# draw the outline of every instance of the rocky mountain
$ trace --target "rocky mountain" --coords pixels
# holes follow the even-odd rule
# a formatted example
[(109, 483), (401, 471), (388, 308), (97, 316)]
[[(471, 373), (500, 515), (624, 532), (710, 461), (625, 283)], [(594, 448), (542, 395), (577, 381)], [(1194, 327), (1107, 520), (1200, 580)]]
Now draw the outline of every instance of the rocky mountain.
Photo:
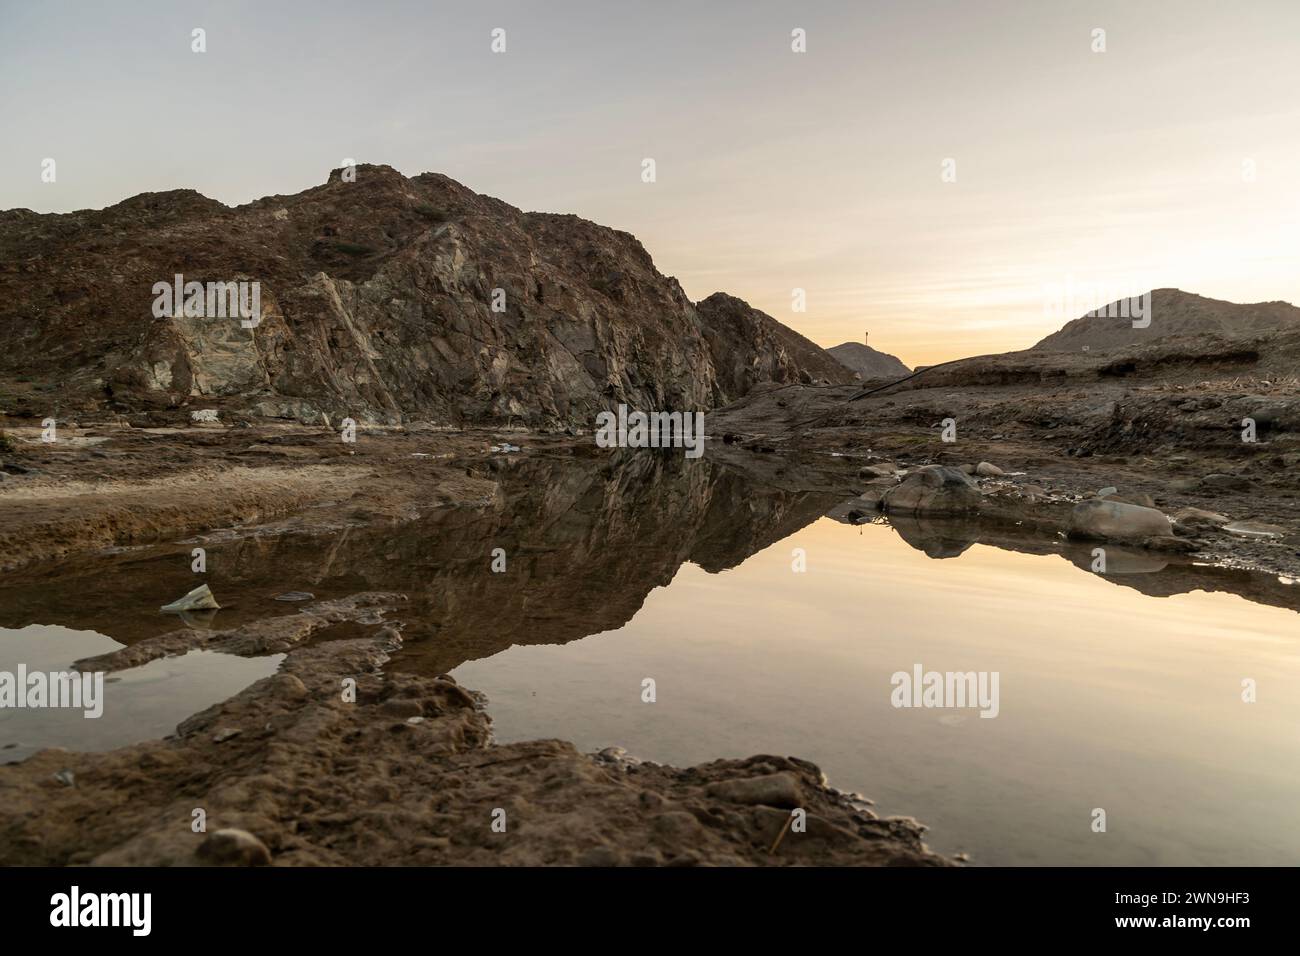
[[(624, 403), (641, 410), (702, 410), (734, 401), (757, 382), (845, 381), (850, 378), (822, 349), (737, 299), (721, 295), (693, 304), (674, 278), (663, 276), (635, 237), (570, 215), (527, 213), (432, 172), (408, 178), (387, 166), (362, 165), (352, 179), (335, 169), (325, 184), (291, 196), (270, 196), (233, 209), (190, 190), (142, 194), (105, 209), (50, 216), (18, 209), (0, 213), (0, 375), (6, 412), (39, 416), (106, 409), (125, 413), (217, 408), (223, 417), (243, 415), (399, 423), (405, 420), (590, 426), (597, 412)], [(172, 284), (178, 274), (187, 283), (258, 283), (261, 321), (247, 329), (238, 317), (212, 317), (214, 304), (158, 308), (157, 283)]]
[(739, 398), (760, 382), (798, 382), (809, 384), (815, 381), (842, 384), (852, 380), (852, 376), (846, 376), (842, 365), (829, 352), (770, 316), (753, 308), (741, 299), (719, 292), (697, 303), (696, 308), (701, 317), (720, 386), (728, 395)]
[(881, 352), (862, 343), (846, 342), (827, 350), (837, 361), (855, 373), (858, 378), (868, 379), (890, 377), (910, 374), (911, 370), (895, 356)]
[(1300, 309), (1283, 301), (1248, 304), (1239, 304), (1205, 297), (1175, 289), (1154, 289), (1150, 294), (1150, 325), (1143, 328), (1134, 328), (1134, 309), (1122, 310), (1123, 299), (1074, 320), (1034, 345), (1032, 349), (1077, 352), (1087, 347), (1089, 351), (1144, 344), (1156, 338), (1179, 335), (1213, 334), (1222, 335), (1244, 335), (1277, 330), (1300, 329)]

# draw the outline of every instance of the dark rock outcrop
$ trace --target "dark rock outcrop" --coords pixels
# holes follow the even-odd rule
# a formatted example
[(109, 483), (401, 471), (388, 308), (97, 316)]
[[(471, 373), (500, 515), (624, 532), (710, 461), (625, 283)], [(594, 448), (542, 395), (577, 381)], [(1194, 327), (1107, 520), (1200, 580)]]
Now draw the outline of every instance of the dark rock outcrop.
[[(56, 412), (166, 410), (192, 404), (250, 416), (367, 421), (509, 422), (534, 426), (591, 425), (597, 412), (624, 403), (643, 410), (703, 410), (736, 400), (757, 382), (842, 381), (839, 366), (819, 347), (738, 300), (721, 295), (693, 305), (675, 279), (662, 275), (634, 236), (569, 215), (527, 213), (433, 173), (408, 178), (388, 167), (364, 165), (349, 182), (336, 169), (324, 185), (231, 208), (189, 190), (144, 194), (102, 210), (47, 216), (19, 209), (0, 213), (0, 382), (25, 382), (12, 390), (37, 418)], [(188, 282), (259, 282), (261, 322), (245, 329), (238, 319), (154, 314), (154, 286), (179, 274)]]

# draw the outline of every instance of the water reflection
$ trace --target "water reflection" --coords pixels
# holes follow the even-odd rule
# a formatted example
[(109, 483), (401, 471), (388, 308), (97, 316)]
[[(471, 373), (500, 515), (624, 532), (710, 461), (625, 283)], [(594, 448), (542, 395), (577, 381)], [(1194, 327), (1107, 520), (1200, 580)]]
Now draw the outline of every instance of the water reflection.
[[(206, 540), (210, 585), (224, 607), (205, 626), (220, 628), (297, 609), (274, 599), (289, 590), (329, 599), (365, 590), (402, 591), (411, 599), (401, 618), (406, 645), (389, 666), (427, 674), (450, 673), (486, 693), (501, 738), (562, 737), (589, 748), (619, 745), (646, 758), (681, 764), (761, 752), (792, 753), (818, 761), (836, 784), (871, 794), (886, 812), (909, 812), (931, 824), (933, 845), (987, 863), (1285, 863), (1300, 851), (1296, 812), (1300, 693), (1295, 643), (1300, 590), (1268, 575), (1201, 567), (1184, 559), (1107, 549), (1108, 575), (1093, 574), (1091, 546), (969, 522), (910, 519), (859, 527), (822, 517), (845, 498), (795, 465), (760, 476), (710, 461), (642, 453), (592, 460), (514, 456), (500, 462), (501, 491), (492, 506), (441, 509), (410, 521), (308, 535), (271, 527)], [(0, 626), (59, 624), (134, 643), (178, 626), (156, 608), (194, 586), (187, 542), (0, 576)], [(930, 669), (1000, 671), (1003, 699), (999, 718), (890, 708), (889, 675), (919, 663)], [(1111, 831), (1094, 835), (1088, 826), (1094, 807), (1107, 808)], [(639, 687), (646, 676), (658, 680), (659, 701), (643, 705)], [(1243, 678), (1258, 681), (1259, 703), (1240, 702)], [(805, 551), (807, 572), (791, 570), (795, 547)], [(497, 547), (506, 553), (505, 573), (490, 570)]]

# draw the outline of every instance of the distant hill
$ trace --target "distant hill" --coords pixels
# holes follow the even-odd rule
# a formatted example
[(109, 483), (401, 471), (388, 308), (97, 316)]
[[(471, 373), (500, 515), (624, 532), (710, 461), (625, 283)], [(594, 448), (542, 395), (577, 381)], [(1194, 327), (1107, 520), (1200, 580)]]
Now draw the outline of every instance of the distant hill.
[(1175, 289), (1157, 289), (1150, 293), (1150, 325), (1144, 328), (1134, 328), (1131, 310), (1128, 317), (1121, 315), (1120, 300), (1096, 312), (1105, 314), (1086, 315), (1070, 322), (1032, 347), (1037, 350), (1066, 351), (1081, 351), (1085, 346), (1091, 351), (1143, 344), (1159, 337), (1207, 333), (1235, 335), (1275, 330), (1300, 329), (1300, 308), (1281, 301), (1250, 304), (1240, 304), (1212, 299)]
[(910, 374), (911, 370), (895, 356), (878, 351), (864, 344), (856, 342), (846, 342), (826, 350), (840, 363), (854, 372), (861, 378), (868, 379)]

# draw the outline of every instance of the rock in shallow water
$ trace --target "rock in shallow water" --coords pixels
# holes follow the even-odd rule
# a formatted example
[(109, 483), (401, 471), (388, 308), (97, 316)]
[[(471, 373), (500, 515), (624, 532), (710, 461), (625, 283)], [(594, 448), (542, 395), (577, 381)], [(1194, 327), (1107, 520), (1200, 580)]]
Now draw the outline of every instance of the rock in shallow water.
[(886, 492), (881, 505), (886, 512), (922, 515), (962, 514), (978, 510), (983, 499), (983, 493), (971, 478), (958, 469), (933, 464), (908, 475), (900, 484)]
[(1124, 541), (1141, 541), (1148, 538), (1172, 536), (1173, 530), (1169, 519), (1161, 512), (1155, 509), (1099, 498), (1085, 501), (1076, 505), (1071, 514), (1069, 530), (1070, 537), (1076, 537)]

